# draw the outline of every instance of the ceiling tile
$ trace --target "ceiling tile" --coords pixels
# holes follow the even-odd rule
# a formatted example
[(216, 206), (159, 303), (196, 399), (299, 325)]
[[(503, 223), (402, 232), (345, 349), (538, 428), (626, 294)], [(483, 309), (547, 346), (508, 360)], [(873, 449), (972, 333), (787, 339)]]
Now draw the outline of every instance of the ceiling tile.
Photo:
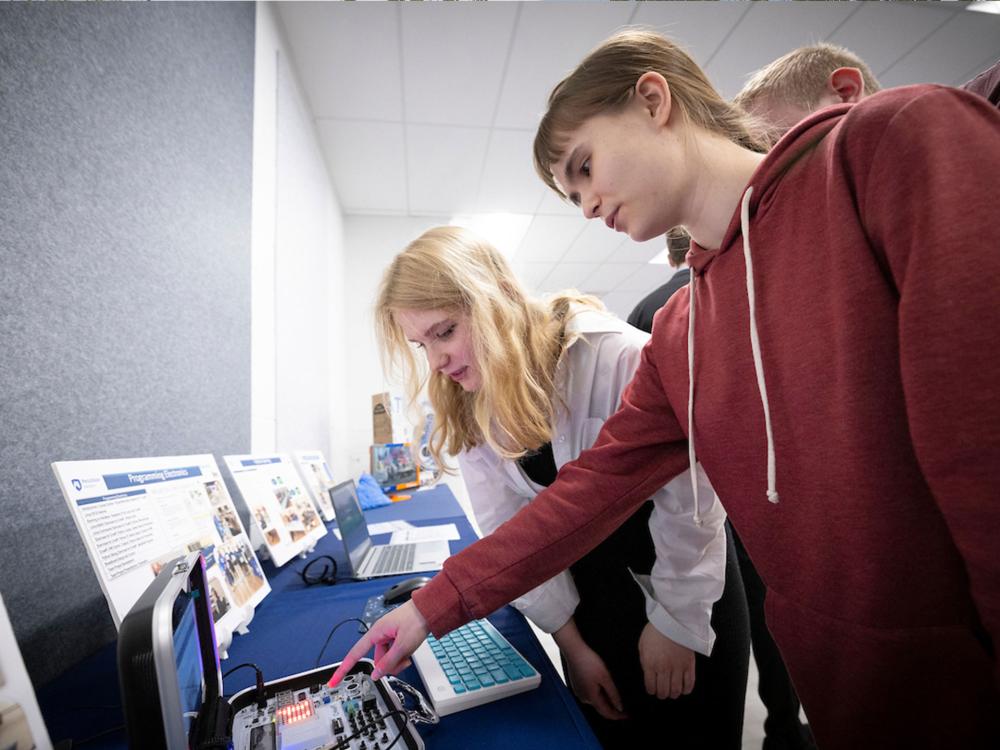
[(480, 184), (477, 211), (485, 213), (507, 212), (512, 213), (534, 213), (546, 188), (534, 173), (531, 156), (531, 145), (534, 135), (532, 131), (492, 129), (485, 164)]
[(733, 28), (750, 9), (750, 3), (732, 2), (725, 3), (709, 2), (638, 2), (634, 23), (651, 26), (684, 48), (700, 66), (704, 66)]
[(568, 289), (582, 290), (584, 280), (590, 277), (597, 268), (599, 264), (591, 263), (562, 262), (556, 264), (549, 274), (541, 283), (541, 290), (546, 293), (552, 293)]
[(519, 260), (527, 262), (559, 261), (565, 254), (571, 244), (584, 229), (584, 220), (579, 217), (541, 216), (536, 215), (515, 256)]
[(307, 93), (314, 116), (402, 121), (402, 92), (397, 9), (394, 4), (309, 2), (305, 3), (276, 3), (302, 84)]
[(798, 47), (823, 40), (860, 7), (860, 3), (819, 2), (789, 3), (783, 2), (775, 3), (750, 3), (750, 9), (707, 66), (705, 71), (721, 94), (728, 99), (736, 95), (744, 84), (748, 75), (781, 55)]
[(519, 278), (526, 287), (533, 292), (537, 293), (540, 284), (549, 274), (556, 264), (554, 262), (536, 263), (527, 262), (525, 263), (516, 264), (515, 268)]
[(637, 293), (636, 302), (653, 289), (669, 280), (674, 272), (672, 268), (666, 265), (643, 264), (641, 268), (624, 280), (616, 287), (615, 291), (632, 291)]
[[(500, 96), (496, 120), (496, 126), (535, 129), (544, 110), (551, 90), (589, 51), (619, 26), (626, 23), (632, 10), (629, 3), (572, 3), (523, 3)], [(548, 75), (539, 75), (539, 71), (546, 71)]]
[(316, 123), (318, 133), (342, 208), (345, 212), (354, 213), (389, 211), (403, 212), (407, 210), (405, 155), (402, 124), (391, 123), (321, 120)]
[(932, 82), (948, 84), (964, 83), (963, 78), (969, 70), (991, 58), (995, 61), (1000, 54), (1000, 15), (958, 10), (950, 21), (940, 27), (921, 44), (904, 57), (882, 76), (881, 83), (886, 86), (894, 86), (912, 82)]
[(588, 221), (584, 230), (571, 245), (566, 257), (567, 261), (600, 263), (604, 261), (618, 248), (626, 238), (621, 234), (613, 231), (599, 221)]
[(426, 125), (406, 125), (406, 148), (409, 183), (408, 190), (410, 212), (448, 213), (469, 212), (475, 208), (475, 195), (487, 146), (488, 130), (480, 129)]
[[(952, 11), (944, 7), (925, 7), (924, 12), (914, 13), (905, 4), (891, 3), (863, 3), (849, 19), (826, 40), (832, 43), (845, 46), (862, 58), (877, 77), (918, 42), (954, 16)], [(886, 40), (899, 40), (899, 42), (886, 44)], [(916, 82), (915, 78), (907, 82)]]
[(407, 122), (484, 126), (492, 125), (517, 9), (516, 3), (407, 3), (400, 6), (402, 23), (404, 99)]
[[(919, 81), (963, 82), (995, 59), (1000, 43), (1000, 17), (964, 11), (965, 3), (665, 3), (286, 3), (275, 3), (301, 86), (318, 125), (331, 174), (346, 213), (438, 213), (517, 211), (566, 221), (548, 227), (540, 223), (522, 246), (528, 261), (560, 261), (573, 241), (580, 240), (566, 257), (574, 262), (596, 261), (605, 251), (598, 240), (594, 246), (578, 209), (561, 200), (532, 173), (530, 148), (536, 122), (550, 90), (592, 47), (627, 22), (652, 25), (681, 43), (703, 65), (724, 96), (734, 95), (749, 73), (795, 47), (826, 38), (849, 47), (869, 61), (886, 86)], [(604, 263), (624, 264), (644, 261), (662, 249), (661, 239), (639, 247), (627, 241), (610, 252)], [(387, 125), (408, 119), (405, 137)], [(414, 129), (414, 124), (440, 126), (435, 130)]]
[(608, 291), (614, 290), (627, 279), (647, 265), (642, 263), (604, 263), (599, 266), (590, 277), (584, 280), (584, 285), (589, 289)]
[(634, 292), (613, 291), (602, 296), (601, 298), (608, 310), (623, 320), (626, 320), (637, 303), (641, 300), (643, 295), (639, 295)]
[(605, 260), (606, 263), (639, 263), (646, 264), (666, 247), (665, 237), (658, 237), (640, 244), (628, 239)]
[(538, 214), (561, 215), (565, 215), (574, 216), (582, 218), (582, 213), (580, 208), (559, 197), (554, 191), (549, 188), (535, 175), (535, 176), (543, 186), (543, 196), (537, 210)]

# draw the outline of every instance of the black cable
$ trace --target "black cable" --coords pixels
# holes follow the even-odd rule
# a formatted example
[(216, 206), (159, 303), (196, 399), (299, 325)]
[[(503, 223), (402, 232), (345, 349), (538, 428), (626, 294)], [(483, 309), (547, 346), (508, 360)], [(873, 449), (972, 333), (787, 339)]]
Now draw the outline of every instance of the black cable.
[(246, 668), (248, 667), (254, 669), (256, 673), (261, 674), (263, 673), (259, 666), (253, 663), (246, 662), (248, 663), (242, 663), (238, 665), (233, 667), (227, 671), (223, 673), (222, 677), (224, 679), (234, 672), (242, 668)]
[[(328, 585), (335, 585), (337, 581), (338, 563), (331, 555), (321, 555), (310, 561), (298, 572), (306, 586), (315, 585), (321, 583)], [(315, 564), (322, 561), (324, 562), (321, 572), (317, 575), (310, 576), (309, 571)], [(329, 564), (325, 563), (329, 560)]]
[(263, 673), (260, 667), (253, 663), (242, 663), (230, 669), (222, 675), (223, 680), (232, 673), (242, 668), (251, 668), (255, 670), (256, 682), (256, 703), (259, 708), (266, 708), (266, 697), (265, 693)]
[(330, 632), (319, 653), (316, 662), (315, 667), (319, 667), (324, 652), (333, 636), (339, 627), (349, 622), (356, 622), (364, 627), (364, 631), (360, 631), (363, 633), (368, 631), (369, 627), (365, 622), (357, 618), (348, 618), (335, 625)]

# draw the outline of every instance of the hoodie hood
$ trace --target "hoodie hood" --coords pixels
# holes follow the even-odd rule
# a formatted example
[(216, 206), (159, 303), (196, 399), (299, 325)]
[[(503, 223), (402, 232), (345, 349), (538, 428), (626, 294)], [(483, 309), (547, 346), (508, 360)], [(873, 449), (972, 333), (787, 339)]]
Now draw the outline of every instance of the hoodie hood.
[[(751, 217), (755, 215), (759, 207), (768, 200), (774, 187), (785, 173), (800, 159), (814, 149), (837, 125), (854, 104), (838, 104), (815, 112), (791, 128), (773, 147), (751, 176), (747, 188), (753, 188), (748, 210)], [(741, 206), (736, 206), (719, 249), (710, 250), (700, 247), (693, 239), (686, 260), (694, 275), (703, 273), (717, 256), (733, 248), (741, 231)]]
[[(699, 278), (719, 255), (736, 246), (737, 237), (741, 235), (746, 273), (747, 302), (749, 310), (748, 336), (751, 346), (754, 369), (764, 417), (767, 469), (767, 501), (778, 504), (776, 457), (769, 401), (756, 317), (755, 288), (750, 232), (750, 217), (755, 214), (780, 178), (800, 159), (812, 150), (839, 122), (852, 105), (837, 105), (819, 111), (799, 123), (783, 136), (755, 171), (743, 193), (738, 210), (734, 213), (718, 250), (706, 251), (692, 241), (687, 260), (692, 270), (689, 300), (688, 353), (688, 446), (690, 467), (696, 467), (694, 407), (695, 385), (694, 377), (696, 292)], [(701, 522), (697, 481), (692, 470), (692, 487), (694, 504), (693, 519), (698, 526)]]

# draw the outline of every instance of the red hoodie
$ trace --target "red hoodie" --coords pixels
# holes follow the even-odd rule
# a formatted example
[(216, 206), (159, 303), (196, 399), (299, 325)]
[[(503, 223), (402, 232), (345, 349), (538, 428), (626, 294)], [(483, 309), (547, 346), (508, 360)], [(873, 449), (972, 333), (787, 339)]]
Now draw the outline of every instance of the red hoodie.
[[(606, 424), (593, 448), (563, 468), (554, 484), (494, 534), (450, 559), (431, 583), (412, 597), (435, 635), (486, 614), (563, 569), (598, 543), (652, 493), (688, 466), (688, 437), (768, 587), (767, 617), (821, 748), (1000, 746), (996, 648), (1000, 641), (1000, 113), (979, 97), (943, 86), (897, 88), (815, 114), (786, 134), (755, 172), (744, 200), (745, 219), (737, 209), (719, 250), (691, 249), (692, 282), (656, 316), (652, 339), (619, 410)], [(689, 426), (689, 325), (693, 316), (693, 428)], [(751, 343), (752, 330), (760, 337), (757, 364)]]

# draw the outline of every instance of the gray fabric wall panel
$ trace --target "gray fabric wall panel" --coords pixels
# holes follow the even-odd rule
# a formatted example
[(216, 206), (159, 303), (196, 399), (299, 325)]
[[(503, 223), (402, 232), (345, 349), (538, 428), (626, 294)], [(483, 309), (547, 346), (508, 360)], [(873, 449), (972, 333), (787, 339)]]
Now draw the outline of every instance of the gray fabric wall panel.
[(37, 685), (115, 637), (103, 595), (49, 465), (56, 460), (249, 451), (250, 443), (250, 246), (254, 36), (254, 8), (250, 3), (4, 4), (0, 4), (0, 327), (4, 349), (0, 363), (0, 509), (0, 584), (28, 669)]

